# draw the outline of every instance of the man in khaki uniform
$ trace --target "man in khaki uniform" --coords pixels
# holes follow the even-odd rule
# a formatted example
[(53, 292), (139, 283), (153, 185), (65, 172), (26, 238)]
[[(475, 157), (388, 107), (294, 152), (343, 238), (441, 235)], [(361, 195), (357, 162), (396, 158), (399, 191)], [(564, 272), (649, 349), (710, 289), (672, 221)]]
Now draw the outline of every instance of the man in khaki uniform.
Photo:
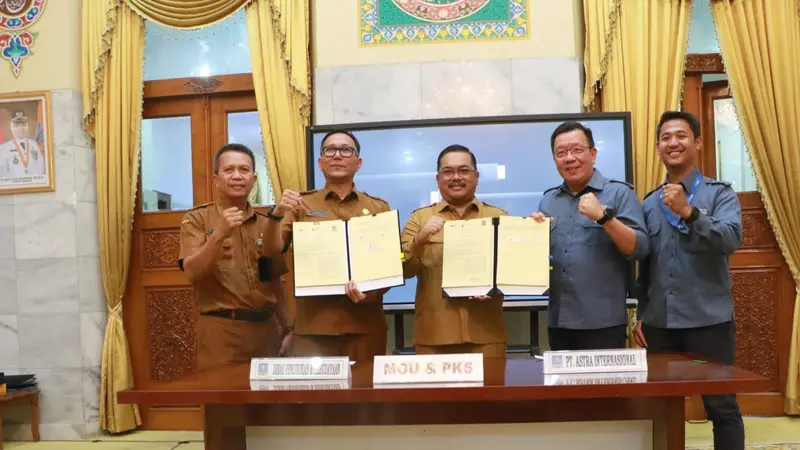
[[(220, 149), (215, 158), (214, 176), (220, 199), (194, 208), (186, 214), (181, 225), (181, 247), (178, 263), (194, 286), (197, 305), (200, 314), (196, 332), (198, 370), (226, 363), (248, 362), (255, 357), (274, 357), (288, 349), (291, 339), (291, 328), (293, 323), (280, 278), (288, 270), (282, 255), (266, 253), (263, 235), (271, 219), (253, 209), (247, 200), (254, 181), (254, 154), (246, 147), (239, 144), (228, 144)], [(276, 313), (284, 331), (283, 343), (279, 335)]]
[(475, 156), (468, 148), (458, 145), (452, 145), (443, 150), (438, 157), (437, 170), (437, 183), (443, 200), (435, 204), (415, 210), (411, 215), (402, 233), (402, 244), (405, 257), (404, 275), (407, 279), (417, 275), (418, 280), (416, 297), (414, 341), (416, 354), (482, 353), (487, 357), (505, 357), (507, 334), (503, 317), (502, 298), (483, 297), (463, 298), (444, 298), (442, 291), (443, 235), (442, 228), (446, 220), (463, 220), (498, 217), (508, 214), (503, 210), (480, 201), (475, 196), (479, 175)]
[[(353, 361), (371, 360), (376, 355), (385, 355), (387, 326), (382, 307), (383, 296), (387, 289), (361, 293), (353, 280), (346, 286), (346, 296), (325, 296), (296, 298), (296, 320), (293, 354), (300, 357), (317, 356), (347, 356)], [(287, 251), (292, 241), (292, 224), (297, 221), (347, 220), (353, 217), (390, 211), (390, 207), (386, 201), (356, 190), (353, 180), (361, 165), (360, 145), (354, 135), (345, 131), (336, 131), (327, 134), (322, 142), (318, 163), (326, 181), (324, 189), (300, 193), (289, 190), (284, 191), (281, 200), (268, 214), (275, 219), (282, 218), (281, 227), (270, 224), (267, 232), (271, 244), (281, 242), (280, 246), (270, 250)]]

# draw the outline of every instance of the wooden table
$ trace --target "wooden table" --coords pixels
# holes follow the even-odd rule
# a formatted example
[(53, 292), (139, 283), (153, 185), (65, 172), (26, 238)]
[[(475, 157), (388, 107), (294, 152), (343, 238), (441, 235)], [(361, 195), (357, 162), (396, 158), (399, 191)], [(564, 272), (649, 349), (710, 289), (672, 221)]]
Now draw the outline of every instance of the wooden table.
[(251, 390), (248, 365), (225, 366), (159, 384), (146, 390), (133, 389), (118, 393), (119, 402), (152, 405), (204, 405), (205, 422), (204, 435), (206, 450), (237, 450), (247, 448), (245, 426), (286, 426), (484, 424), (503, 424), (549, 422), (652, 420), (653, 449), (684, 449), (684, 397), (692, 395), (762, 392), (770, 388), (770, 380), (741, 369), (714, 363), (697, 363), (692, 355), (649, 355), (647, 381), (642, 383), (548, 385), (542, 372), (542, 362), (534, 359), (489, 359), (485, 361), (483, 387), (409, 387), (401, 388), (373, 387), (371, 363), (357, 363), (353, 366), (352, 387), (338, 390)]
[(31, 408), (31, 424), (33, 441), (40, 442), (39, 429), (39, 414), (38, 397), (40, 392), (38, 388), (32, 388), (23, 390), (0, 394), (0, 450), (3, 448), (3, 434), (2, 430), (3, 412), (4, 407), (10, 406), (22, 403), (28, 403)]

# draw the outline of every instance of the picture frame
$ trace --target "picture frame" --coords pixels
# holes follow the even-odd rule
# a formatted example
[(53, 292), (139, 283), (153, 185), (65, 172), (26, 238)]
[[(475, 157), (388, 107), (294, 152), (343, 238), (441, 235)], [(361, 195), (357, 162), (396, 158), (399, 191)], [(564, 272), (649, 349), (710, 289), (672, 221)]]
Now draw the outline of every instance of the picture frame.
[(45, 192), (55, 191), (54, 143), (52, 135), (52, 117), (50, 92), (42, 91), (0, 95), (0, 195), (6, 195)]

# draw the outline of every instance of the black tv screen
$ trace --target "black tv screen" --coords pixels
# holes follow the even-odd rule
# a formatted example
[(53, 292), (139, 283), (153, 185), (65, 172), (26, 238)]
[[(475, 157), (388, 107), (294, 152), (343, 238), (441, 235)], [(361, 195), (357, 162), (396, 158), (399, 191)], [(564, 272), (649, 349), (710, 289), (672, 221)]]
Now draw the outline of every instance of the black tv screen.
[[(479, 199), (507, 211), (509, 215), (526, 216), (537, 210), (544, 191), (562, 183), (553, 159), (550, 144), (551, 133), (563, 121), (576, 120), (591, 128), (598, 151), (596, 166), (606, 177), (633, 182), (630, 113), (596, 113), (492, 117), (313, 126), (307, 128), (308, 190), (324, 188), (325, 181), (318, 164), (321, 141), (330, 130), (348, 130), (357, 137), (361, 145), (362, 165), (354, 180), (358, 190), (383, 199), (400, 212), (401, 228), (415, 209), (433, 204), (441, 200), (435, 180), (438, 154), (448, 145), (459, 144), (466, 146), (476, 155), (480, 179), (476, 194)], [(404, 286), (391, 289), (384, 298), (385, 308), (392, 308), (401, 305), (414, 305), (416, 279), (409, 279)], [(506, 297), (507, 302), (546, 299), (546, 297)], [(633, 269), (631, 264), (629, 295), (632, 291)]]

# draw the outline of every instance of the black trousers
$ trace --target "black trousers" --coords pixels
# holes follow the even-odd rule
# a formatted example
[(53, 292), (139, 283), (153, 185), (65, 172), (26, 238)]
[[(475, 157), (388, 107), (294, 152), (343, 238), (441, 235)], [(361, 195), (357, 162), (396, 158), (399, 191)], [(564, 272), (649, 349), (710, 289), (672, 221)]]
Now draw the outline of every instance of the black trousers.
[(581, 329), (551, 328), (548, 329), (548, 334), (550, 349), (554, 351), (571, 350), (594, 350), (626, 348), (627, 342), (627, 325), (620, 325), (606, 328), (585, 330)]
[[(668, 329), (653, 327), (643, 323), (642, 329), (647, 345), (648, 352), (659, 353), (685, 352), (692, 353), (733, 366), (735, 359), (735, 322), (732, 321), (706, 327), (683, 329)], [(744, 427), (740, 410), (735, 395), (715, 395), (703, 397), (704, 406), (708, 416), (713, 424), (714, 448), (718, 450), (743, 450), (745, 446)]]

